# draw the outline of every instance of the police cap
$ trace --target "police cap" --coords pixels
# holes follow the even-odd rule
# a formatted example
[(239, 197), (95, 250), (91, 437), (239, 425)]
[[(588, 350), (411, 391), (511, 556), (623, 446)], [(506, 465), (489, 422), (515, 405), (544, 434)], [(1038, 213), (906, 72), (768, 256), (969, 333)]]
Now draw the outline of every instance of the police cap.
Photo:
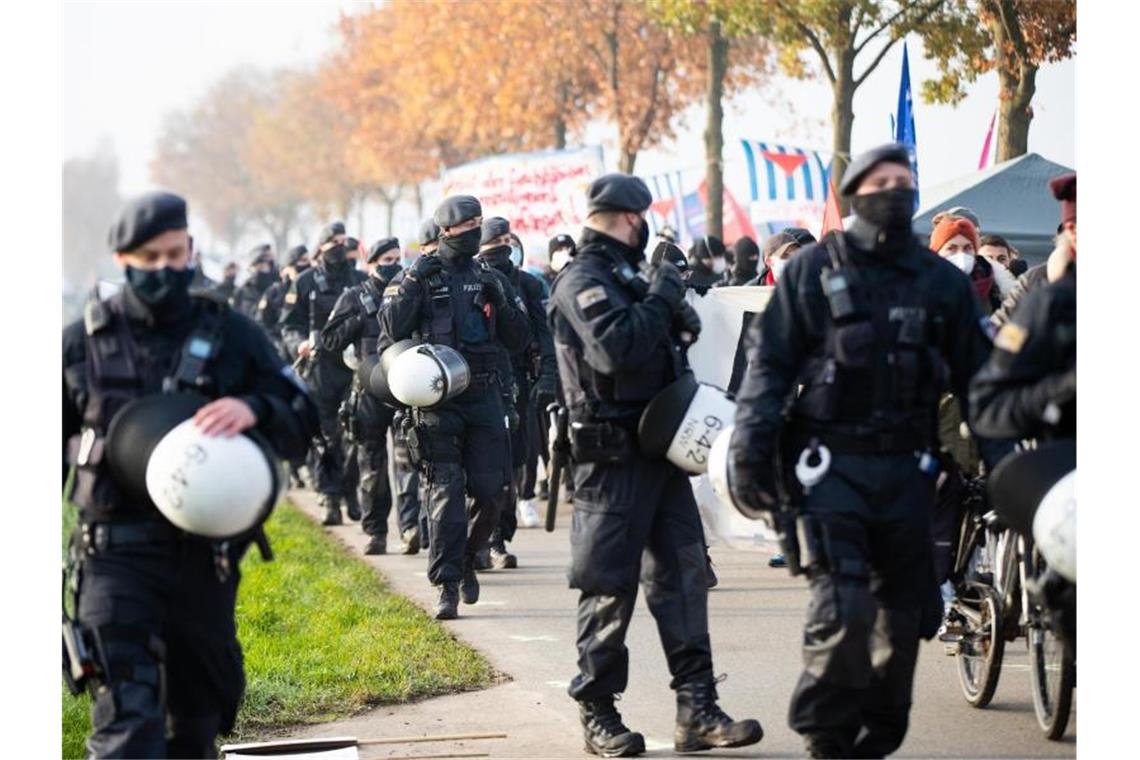
[(564, 234), (560, 234), (550, 239), (548, 247), (548, 253), (552, 253), (557, 250), (564, 248), (570, 248), (572, 256), (576, 251), (576, 243), (570, 235)]
[(399, 248), (399, 242), (397, 237), (387, 237), (379, 240), (372, 245), (366, 258), (367, 263), (372, 263), (382, 255), (388, 251)]
[(645, 182), (639, 177), (621, 173), (610, 173), (602, 176), (592, 182), (587, 191), (587, 201), (588, 213), (599, 211), (618, 211), (643, 212), (652, 204), (652, 196)]
[(308, 247), (302, 244), (290, 248), (287, 253), (287, 263), (292, 266), (296, 264), (302, 256), (308, 255)]
[(129, 201), (119, 212), (108, 233), (108, 245), (112, 252), (127, 252), (135, 250), (151, 239), (167, 231), (187, 229), (187, 205), (183, 198), (172, 193), (161, 191), (145, 193)]
[(250, 251), (251, 266), (264, 262), (273, 262), (274, 258), (272, 254), (272, 246), (269, 244), (260, 244), (252, 248)]
[(846, 196), (854, 194), (864, 176), (870, 172), (876, 165), (885, 162), (900, 164), (910, 168), (910, 156), (906, 147), (899, 143), (889, 143), (870, 150), (854, 158), (848, 167), (839, 186), (840, 195)]
[(322, 228), (318, 237), (318, 245), (323, 245), (331, 240), (338, 235), (346, 235), (346, 229), (344, 223), (340, 221), (333, 221)]
[(510, 234), (510, 224), (508, 220), (502, 217), (497, 216), (485, 218), (482, 223), (480, 244), (484, 244), (491, 240), (506, 234)]
[(433, 219), (429, 218), (424, 220), (419, 230), (418, 241), (421, 246), (427, 245), (438, 240), (440, 233), (440, 229)]
[(463, 222), (476, 217), (482, 216), (482, 208), (478, 199), (470, 195), (455, 195), (447, 198), (438, 206), (433, 215), (433, 220), (441, 229), (455, 226)]

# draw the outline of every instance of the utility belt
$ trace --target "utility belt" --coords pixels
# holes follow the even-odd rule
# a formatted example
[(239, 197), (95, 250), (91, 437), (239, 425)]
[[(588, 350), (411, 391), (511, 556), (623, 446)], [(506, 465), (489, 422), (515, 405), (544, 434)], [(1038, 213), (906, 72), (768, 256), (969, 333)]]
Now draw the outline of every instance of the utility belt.
[(635, 456), (637, 449), (637, 417), (609, 420), (583, 420), (571, 421), (568, 430), (571, 458), (576, 463), (596, 463), (619, 464), (631, 461)]
[(786, 438), (789, 452), (799, 452), (814, 441), (823, 444), (834, 453), (855, 455), (901, 453), (928, 449), (932, 447), (932, 435), (909, 426), (884, 430), (849, 431), (837, 431), (832, 428), (792, 422)]

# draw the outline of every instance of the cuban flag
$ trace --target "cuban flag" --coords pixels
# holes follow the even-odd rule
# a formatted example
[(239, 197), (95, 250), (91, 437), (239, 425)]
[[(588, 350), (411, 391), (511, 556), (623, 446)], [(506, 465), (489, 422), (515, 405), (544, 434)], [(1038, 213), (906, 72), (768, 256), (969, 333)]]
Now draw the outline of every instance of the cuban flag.
[(824, 213), (829, 187), (831, 154), (765, 141), (742, 139), (740, 143), (747, 175), (749, 217), (760, 236), (766, 237), (790, 226), (815, 229)]

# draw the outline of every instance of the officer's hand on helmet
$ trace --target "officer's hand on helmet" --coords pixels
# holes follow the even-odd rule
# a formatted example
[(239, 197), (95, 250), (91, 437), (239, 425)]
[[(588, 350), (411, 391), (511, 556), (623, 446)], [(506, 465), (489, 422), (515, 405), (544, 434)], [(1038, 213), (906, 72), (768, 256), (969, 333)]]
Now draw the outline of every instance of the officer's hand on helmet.
[(668, 305), (670, 309), (675, 311), (683, 301), (685, 289), (679, 270), (671, 263), (663, 261), (655, 266), (650, 275), (649, 295), (659, 297)]
[(769, 515), (777, 508), (775, 481), (775, 473), (767, 457), (746, 459), (733, 451), (728, 458), (728, 488), (739, 511), (750, 519), (761, 519), (770, 520)]
[(258, 420), (248, 403), (237, 398), (225, 397), (211, 402), (199, 409), (193, 418), (196, 426), (207, 436), (217, 436), (232, 437), (254, 426)]
[(411, 266), (408, 270), (408, 276), (417, 281), (421, 281), (442, 270), (443, 267), (442, 262), (438, 256), (430, 255), (421, 255)]
[(687, 333), (687, 340), (691, 342), (695, 341), (699, 335), (701, 330), (701, 323), (700, 318), (696, 311), (688, 302), (682, 301), (674, 317), (674, 323), (682, 333)]

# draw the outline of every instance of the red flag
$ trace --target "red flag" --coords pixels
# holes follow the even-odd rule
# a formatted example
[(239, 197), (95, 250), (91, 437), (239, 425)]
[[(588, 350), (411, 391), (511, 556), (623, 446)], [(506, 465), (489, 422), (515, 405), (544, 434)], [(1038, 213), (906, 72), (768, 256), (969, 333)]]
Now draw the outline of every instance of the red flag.
[(978, 165), (979, 170), (986, 168), (989, 164), (991, 148), (991, 143), (993, 135), (997, 112), (995, 110), (988, 128)]
[[(747, 235), (755, 241), (757, 234), (747, 214), (725, 186), (722, 195), (722, 240), (727, 244)], [(708, 201), (708, 186), (706, 177), (697, 188), (701, 202), (707, 209)]]
[(833, 230), (843, 232), (842, 216), (838, 200), (838, 196), (834, 181), (834, 177), (829, 177), (829, 189), (824, 212), (820, 237), (821, 238), (829, 232)]

